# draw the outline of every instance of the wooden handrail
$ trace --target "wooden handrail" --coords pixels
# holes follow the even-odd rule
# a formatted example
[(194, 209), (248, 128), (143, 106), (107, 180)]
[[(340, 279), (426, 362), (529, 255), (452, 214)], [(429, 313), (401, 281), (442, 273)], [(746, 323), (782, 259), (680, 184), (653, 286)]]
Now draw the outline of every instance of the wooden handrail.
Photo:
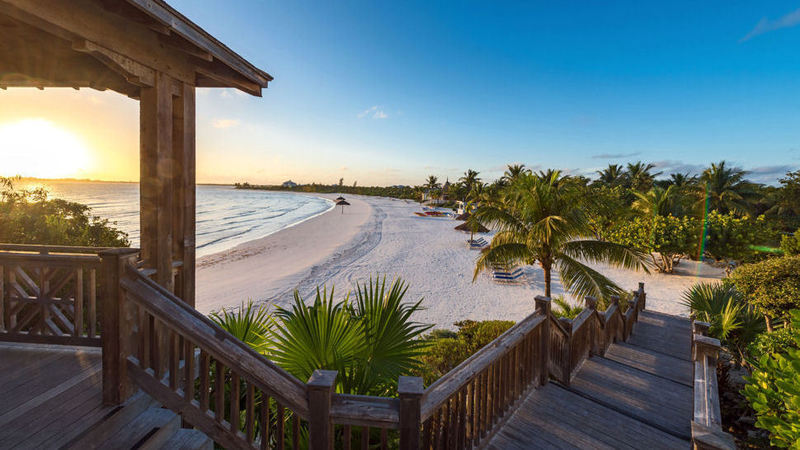
[(99, 252), (112, 249), (109, 247), (70, 246), (56, 245), (28, 244), (18, 244), (0, 243), (0, 251), (6, 251), (29, 252), (44, 254), (53, 253), (76, 253), (93, 254), (95, 255)]
[(709, 323), (694, 321), (692, 327), (692, 352), (694, 376), (694, 411), (691, 427), (693, 446), (697, 449), (735, 449), (735, 442), (732, 436), (722, 430), (716, 368), (718, 353), (721, 348), (720, 341), (703, 335), (709, 328)]
[(214, 358), (223, 361), (228, 368), (239, 368), (263, 389), (305, 418), (308, 414), (305, 384), (218, 326), (208, 318), (187, 305), (153, 281), (142, 275), (132, 267), (128, 266), (125, 277), (120, 282), (130, 299), (139, 304), (156, 317), (208, 352), (213, 354)]

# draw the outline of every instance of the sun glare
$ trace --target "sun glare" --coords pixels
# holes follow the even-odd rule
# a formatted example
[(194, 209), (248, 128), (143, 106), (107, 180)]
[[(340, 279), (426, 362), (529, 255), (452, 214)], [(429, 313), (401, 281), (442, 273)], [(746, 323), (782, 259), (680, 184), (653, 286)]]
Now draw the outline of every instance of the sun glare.
[(0, 175), (10, 176), (19, 175), (27, 177), (50, 178), (77, 177), (85, 172), (89, 161), (89, 152), (85, 143), (75, 134), (44, 119), (27, 119), (0, 125)]

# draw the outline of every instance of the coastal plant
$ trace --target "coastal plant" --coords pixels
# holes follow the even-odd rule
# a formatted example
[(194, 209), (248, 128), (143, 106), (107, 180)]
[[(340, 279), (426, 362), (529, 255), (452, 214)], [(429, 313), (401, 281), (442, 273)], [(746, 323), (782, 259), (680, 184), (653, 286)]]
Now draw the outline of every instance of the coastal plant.
[(608, 239), (618, 244), (631, 247), (651, 256), (653, 264), (659, 272), (668, 273), (673, 273), (675, 265), (687, 254), (697, 253), (700, 231), (700, 227), (696, 219), (689, 217), (676, 217), (672, 215), (665, 216), (639, 216), (622, 222), (609, 232)]
[(15, 179), (0, 177), (0, 242), (10, 243), (108, 247), (128, 247), (130, 243), (125, 233), (117, 229), (112, 222), (92, 215), (89, 206), (60, 199), (49, 199), (47, 190), (41, 188), (26, 190), (16, 189), (14, 185)]
[(355, 300), (351, 301), (349, 293), (340, 302), (334, 301), (334, 290), (318, 289), (313, 304), (308, 306), (296, 290), (293, 305), (288, 308), (277, 307), (275, 314), (276, 323), (270, 336), (270, 357), (279, 365), (300, 379), (306, 381), (316, 369), (337, 370), (337, 392), (368, 395), (389, 395), (395, 390), (398, 376), (412, 373), (419, 366), (418, 358), (425, 351), (426, 343), (418, 338), (431, 327), (411, 321), (411, 316), (421, 309), (421, 300), (415, 303), (403, 302), (408, 287), (402, 280), (396, 279), (387, 288), (385, 276), (355, 287)]
[(502, 199), (481, 205), (475, 212), (476, 219), (497, 231), (489, 247), (482, 252), (476, 262), (474, 277), (498, 264), (539, 264), (544, 271), (545, 295), (550, 297), (552, 270), (557, 270), (563, 286), (575, 297), (580, 298), (587, 296), (601, 297), (621, 293), (622, 289), (599, 272), (589, 267), (586, 263), (603, 263), (634, 270), (647, 270), (646, 254), (626, 245), (585, 238), (592, 234), (580, 201), (580, 190), (573, 184), (562, 179), (560, 172), (555, 171), (544, 176), (524, 174), (506, 188)]
[(697, 206), (699, 211), (710, 211), (714, 210), (724, 214), (732, 212), (741, 214), (748, 213), (752, 210), (749, 200), (754, 198), (753, 184), (744, 179), (746, 172), (736, 167), (730, 167), (724, 160), (717, 163), (712, 163), (710, 167), (704, 170), (700, 177), (697, 191), (698, 195)]
[(209, 316), (212, 321), (238, 339), (260, 353), (265, 353), (268, 348), (268, 342), (271, 324), (271, 319), (266, 304), (255, 305), (251, 299), (246, 302), (242, 302), (239, 308), (212, 312)]
[(693, 319), (709, 323), (710, 327), (708, 331), (709, 336), (720, 340), (722, 344), (742, 362), (747, 362), (747, 350), (749, 346), (765, 328), (764, 317), (748, 304), (744, 296), (732, 285), (722, 283), (702, 282), (694, 285), (684, 292), (681, 303), (688, 308)]
[(791, 235), (786, 235), (782, 236), (780, 245), (781, 249), (785, 255), (792, 256), (800, 255), (800, 228)]
[(736, 286), (737, 290), (746, 296), (748, 302), (754, 306), (765, 316), (768, 329), (772, 331), (771, 319), (777, 319), (788, 320), (790, 310), (800, 308), (800, 256), (785, 256), (765, 260), (755, 263), (742, 265), (734, 270), (728, 278), (728, 282)]
[[(759, 360), (757, 368), (747, 380), (743, 393), (754, 409), (757, 415), (756, 426), (769, 431), (771, 444), (777, 447), (790, 448), (800, 448), (800, 376), (800, 348), (800, 334), (795, 334), (794, 339), (794, 348), (788, 348), (783, 352), (763, 355)], [(790, 313), (792, 320), (792, 327), (796, 329), (800, 328), (800, 311), (795, 310)]]
[(574, 319), (576, 317), (583, 311), (583, 307), (579, 306), (574, 306), (566, 300), (564, 296), (558, 296), (553, 298), (552, 297), (552, 302), (558, 308), (552, 310), (553, 315), (558, 318)]
[(763, 214), (755, 218), (748, 216), (738, 216), (733, 213), (722, 214), (716, 211), (711, 211), (705, 218), (703, 226), (703, 246), (704, 254), (718, 261), (725, 261), (727, 267), (732, 262), (746, 262), (751, 261), (759, 255), (758, 246), (777, 240), (777, 236)]

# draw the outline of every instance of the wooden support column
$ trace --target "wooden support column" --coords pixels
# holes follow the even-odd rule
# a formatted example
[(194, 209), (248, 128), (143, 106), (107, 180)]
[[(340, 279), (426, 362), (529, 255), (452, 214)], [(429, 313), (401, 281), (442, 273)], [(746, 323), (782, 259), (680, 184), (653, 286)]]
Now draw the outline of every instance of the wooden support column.
[(164, 73), (156, 72), (154, 87), (141, 88), (140, 111), (140, 215), (141, 255), (146, 268), (156, 269), (155, 280), (170, 291), (174, 290), (172, 271), (173, 232), (172, 221), (174, 211), (172, 194), (174, 173), (173, 166), (173, 103), (172, 98), (173, 80)]
[(182, 262), (175, 288), (176, 295), (194, 308), (195, 302), (195, 242), (196, 186), (196, 154), (195, 87), (184, 83), (179, 83), (178, 93), (173, 102), (172, 124), (173, 128), (172, 136), (174, 157), (173, 172), (174, 209), (173, 232), (173, 255), (175, 260)]

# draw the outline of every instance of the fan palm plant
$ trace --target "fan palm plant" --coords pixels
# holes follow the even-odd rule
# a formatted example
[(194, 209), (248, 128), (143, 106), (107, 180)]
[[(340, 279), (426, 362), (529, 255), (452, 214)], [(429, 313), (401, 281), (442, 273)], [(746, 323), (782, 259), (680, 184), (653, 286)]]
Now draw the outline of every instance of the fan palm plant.
[(675, 206), (675, 201), (676, 193), (674, 185), (670, 185), (665, 189), (655, 186), (645, 193), (638, 192), (634, 191), (633, 193), (637, 198), (633, 204), (633, 208), (646, 215), (651, 216), (666, 216), (674, 212)]
[(271, 321), (267, 306), (262, 304), (257, 306), (250, 299), (246, 303), (244, 301), (238, 309), (228, 310), (224, 310), (210, 313), (210, 319), (222, 328), (257, 351), (263, 353), (267, 350)]
[(639, 162), (627, 164), (626, 178), (629, 186), (632, 190), (642, 192), (647, 191), (653, 186), (654, 178), (663, 172), (652, 173), (651, 171), (655, 168), (655, 164)]
[(571, 183), (561, 183), (560, 173), (556, 170), (548, 179), (532, 175), (523, 175), (508, 187), (502, 200), (483, 205), (475, 213), (476, 219), (498, 231), (490, 246), (477, 258), (474, 279), (484, 270), (489, 270), (494, 264), (532, 264), (538, 261), (544, 272), (545, 296), (551, 296), (551, 274), (555, 266), (565, 288), (576, 297), (581, 298), (588, 295), (602, 297), (620, 294), (623, 290), (609, 279), (582, 262), (602, 262), (634, 270), (647, 270), (647, 254), (620, 244), (584, 238), (592, 233), (581, 205), (579, 191)]
[(333, 291), (318, 290), (313, 305), (307, 306), (296, 291), (292, 308), (277, 308), (276, 321), (270, 340), (270, 356), (278, 364), (301, 380), (308, 379), (315, 369), (338, 370), (337, 390), (344, 393), (374, 395), (385, 395), (395, 388), (398, 376), (412, 373), (418, 366), (418, 358), (424, 350), (426, 343), (418, 338), (431, 327), (410, 320), (411, 316), (421, 309), (421, 300), (412, 304), (402, 302), (408, 287), (398, 278), (387, 289), (385, 277), (355, 287), (355, 301), (351, 303), (349, 294), (340, 302), (334, 302)]

